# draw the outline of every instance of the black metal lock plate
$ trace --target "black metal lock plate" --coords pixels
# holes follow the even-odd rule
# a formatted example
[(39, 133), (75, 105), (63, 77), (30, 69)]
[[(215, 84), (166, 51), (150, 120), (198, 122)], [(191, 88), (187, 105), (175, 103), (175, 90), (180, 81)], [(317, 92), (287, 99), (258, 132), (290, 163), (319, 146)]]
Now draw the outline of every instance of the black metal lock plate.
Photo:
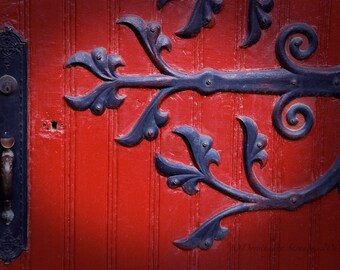
[[(0, 259), (6, 263), (8, 263), (21, 254), (27, 248), (27, 44), (19, 34), (9, 27), (0, 30), (0, 137), (4, 143), (7, 140), (14, 140), (12, 147), (2, 143), (0, 149), (2, 156), (2, 166), (0, 202), (0, 212), (2, 213), (0, 219)], [(10, 162), (6, 161), (12, 157), (14, 157)], [(10, 210), (6, 212), (6, 206)]]

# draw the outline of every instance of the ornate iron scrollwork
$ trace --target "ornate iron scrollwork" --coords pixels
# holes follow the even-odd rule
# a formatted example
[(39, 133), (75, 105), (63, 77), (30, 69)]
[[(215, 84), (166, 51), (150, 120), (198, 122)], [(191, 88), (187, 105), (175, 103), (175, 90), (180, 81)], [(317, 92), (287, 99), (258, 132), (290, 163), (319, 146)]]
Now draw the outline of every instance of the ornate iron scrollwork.
[[(83, 66), (103, 81), (100, 85), (84, 96), (76, 97), (66, 96), (65, 100), (72, 109), (79, 110), (90, 109), (93, 114), (100, 115), (107, 109), (118, 109), (125, 99), (117, 93), (120, 88), (155, 88), (160, 90), (144, 111), (129, 133), (116, 139), (119, 144), (130, 147), (139, 143), (144, 139), (151, 141), (158, 136), (159, 131), (168, 121), (167, 113), (159, 111), (159, 104), (174, 93), (190, 90), (206, 96), (219, 92), (228, 92), (280, 96), (273, 110), (272, 116), (273, 126), (280, 135), (291, 140), (297, 140), (307, 135), (313, 126), (314, 120), (313, 112), (306, 104), (296, 103), (288, 108), (285, 114), (289, 126), (285, 125), (282, 119), (286, 107), (294, 100), (300, 97), (340, 97), (340, 67), (326, 68), (310, 68), (298, 65), (296, 61), (308, 59), (315, 51), (318, 45), (317, 34), (311, 26), (303, 23), (296, 23), (285, 27), (279, 35), (276, 44), (276, 57), (282, 68), (270, 70), (255, 70), (222, 72), (208, 68), (193, 74), (188, 74), (172, 69), (161, 57), (161, 50), (171, 50), (171, 43), (168, 37), (161, 34), (160, 25), (156, 22), (145, 23), (139, 16), (127, 16), (118, 20), (118, 24), (126, 25), (133, 31), (151, 61), (162, 74), (132, 76), (120, 74), (115, 70), (125, 62), (116, 54), (107, 55), (105, 48), (96, 48), (91, 53), (78, 52), (69, 58), (65, 67)], [(155, 161), (159, 172), (168, 177), (168, 186), (173, 188), (182, 187), (185, 192), (192, 196), (198, 191), (197, 182), (205, 183), (223, 194), (241, 202), (235, 206), (228, 208), (205, 222), (187, 238), (174, 242), (179, 248), (190, 249), (198, 247), (206, 249), (212, 245), (214, 240), (220, 240), (226, 236), (227, 229), (220, 227), (220, 221), (225, 217), (243, 212), (273, 209), (293, 210), (328, 193), (334, 188), (340, 186), (340, 161), (339, 157), (330, 170), (313, 184), (304, 188), (282, 193), (272, 192), (262, 185), (252, 170), (252, 165), (256, 162), (264, 166), (268, 156), (264, 149), (267, 143), (266, 135), (258, 134), (256, 123), (248, 117), (238, 117), (244, 133), (244, 161), (247, 179), (255, 194), (241, 191), (224, 184), (213, 176), (209, 168), (210, 163), (219, 163), (219, 155), (212, 147), (212, 141), (210, 137), (199, 135), (197, 131), (190, 127), (178, 127), (174, 131), (186, 141), (195, 166), (188, 166), (171, 162), (158, 154)], [(291, 129), (298, 124), (297, 114), (302, 115), (304, 122), (299, 128)], [(303, 42), (301, 35), (307, 38), (308, 44), (302, 48)], [(268, 11), (269, 7), (263, 9)]]
[(183, 191), (191, 196), (198, 192), (197, 184), (201, 182), (216, 190), (224, 195), (241, 202), (224, 210), (214, 216), (205, 222), (187, 238), (173, 242), (177, 246), (184, 249), (191, 249), (196, 248), (207, 249), (211, 247), (214, 240), (221, 240), (227, 235), (228, 231), (226, 228), (220, 226), (220, 221), (226, 217), (246, 212), (254, 211), (278, 209), (289, 210), (294, 210), (303, 205), (319, 198), (325, 195), (336, 187), (340, 188), (340, 155), (330, 169), (314, 183), (302, 189), (291, 190), (287, 192), (277, 193), (266, 188), (259, 180), (253, 171), (252, 167), (254, 163), (259, 163), (262, 169), (266, 164), (268, 156), (265, 150), (267, 143), (267, 138), (264, 134), (259, 134), (256, 123), (250, 118), (242, 116), (237, 118), (241, 125), (244, 134), (243, 151), (244, 165), (247, 179), (249, 184), (255, 193), (250, 193), (242, 191), (227, 185), (214, 177), (210, 170), (209, 165), (213, 163), (219, 164), (220, 157), (217, 151), (212, 148), (212, 138), (200, 135), (194, 128), (187, 126), (178, 127), (173, 131), (183, 138), (188, 147), (194, 166), (190, 166), (170, 161), (157, 153), (155, 160), (158, 171), (168, 177), (167, 184), (170, 188), (175, 188), (182, 187)]
[[(258, 42), (261, 36), (261, 30), (267, 29), (271, 26), (272, 22), (271, 16), (269, 15), (274, 5), (274, 0), (249, 0), (248, 15), (248, 31), (247, 36), (243, 42), (239, 47), (245, 48), (253, 45)], [(188, 22), (186, 26), (176, 32), (176, 35), (183, 38), (191, 38), (197, 36), (203, 27), (209, 27), (212, 23), (213, 18), (213, 14), (217, 14), (221, 11), (223, 0), (196, 0), (192, 13)], [(163, 7), (170, 0), (158, 0), (157, 5), (158, 9), (162, 9)]]

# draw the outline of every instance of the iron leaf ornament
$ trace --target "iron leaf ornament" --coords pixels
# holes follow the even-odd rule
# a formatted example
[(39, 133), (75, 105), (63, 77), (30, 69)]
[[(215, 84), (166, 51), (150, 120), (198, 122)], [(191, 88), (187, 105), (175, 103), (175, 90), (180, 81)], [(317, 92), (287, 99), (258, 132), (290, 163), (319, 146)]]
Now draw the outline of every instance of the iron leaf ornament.
[(248, 17), (248, 30), (246, 38), (240, 46), (242, 48), (246, 48), (251, 46), (257, 43), (261, 39), (262, 30), (268, 29), (272, 23), (272, 19), (269, 14), (273, 8), (274, 4), (274, 0), (249, 0)]
[[(250, 47), (258, 42), (261, 36), (262, 30), (268, 29), (272, 23), (272, 19), (269, 14), (273, 8), (274, 4), (274, 0), (249, 0), (248, 11), (248, 31), (245, 39), (240, 46), (242, 48)], [(196, 0), (195, 4), (188, 23), (181, 29), (176, 32), (176, 35), (182, 38), (192, 38), (198, 35), (203, 27), (210, 27), (214, 18), (214, 14), (218, 14), (222, 10), (223, 0)], [(157, 5), (158, 9), (162, 9), (169, 0), (158, 0)]]
[(123, 103), (124, 97), (117, 95), (118, 90), (115, 86), (115, 82), (118, 78), (116, 72), (116, 68), (120, 66), (124, 66), (124, 63), (120, 57), (116, 55), (107, 55), (105, 48), (96, 48), (91, 53), (81, 52), (78, 53), (69, 58), (64, 67), (69, 67), (79, 65), (84, 67), (104, 82), (93, 90), (88, 95), (81, 97), (68, 97), (67, 101), (70, 106), (79, 110), (90, 109), (93, 114), (102, 115), (106, 108), (116, 109)]
[(212, 138), (200, 135), (194, 128), (187, 126), (177, 127), (174, 132), (182, 137), (186, 143), (193, 162), (195, 166), (190, 166), (168, 160), (159, 154), (156, 154), (155, 162), (158, 170), (162, 175), (168, 177), (167, 184), (170, 188), (175, 188), (182, 187), (183, 191), (189, 195), (193, 195), (198, 192), (197, 184), (200, 182), (207, 185), (222, 194), (239, 202), (238, 204), (229, 207), (212, 217), (202, 224), (192, 233), (186, 238), (173, 242), (178, 247), (184, 249), (192, 249), (196, 248), (209, 249), (215, 240), (221, 240), (227, 236), (228, 232), (227, 228), (221, 227), (220, 223), (224, 218), (238, 214), (255, 211), (280, 209), (289, 211), (294, 210), (303, 205), (320, 198), (339, 186), (340, 182), (340, 154), (336, 161), (329, 170), (312, 184), (302, 189), (296, 189), (280, 193), (274, 192), (270, 190), (262, 184), (255, 174), (252, 167), (254, 163), (259, 163), (262, 169), (266, 164), (268, 155), (265, 149), (267, 142), (267, 137), (259, 133), (256, 123), (250, 118), (242, 116), (237, 118), (243, 130), (243, 152), (244, 166), (247, 180), (254, 193), (250, 193), (231, 187), (215, 177), (211, 172), (209, 166), (212, 162), (218, 164), (220, 159), (217, 151), (212, 148)]

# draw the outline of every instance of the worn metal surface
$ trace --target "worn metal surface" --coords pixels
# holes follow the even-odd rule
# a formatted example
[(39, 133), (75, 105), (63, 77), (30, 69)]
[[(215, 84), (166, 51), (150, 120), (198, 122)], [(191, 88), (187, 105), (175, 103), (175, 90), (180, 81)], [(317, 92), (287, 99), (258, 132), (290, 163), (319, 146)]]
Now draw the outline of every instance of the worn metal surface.
[(0, 259), (7, 263), (11, 262), (15, 258), (20, 255), (22, 251), (26, 249), (27, 243), (27, 44), (18, 33), (9, 27), (0, 30), (0, 122), (0, 130), (2, 161), (1, 176), (1, 198), (0, 203), (2, 214), (2, 222), (0, 222)]
[(246, 212), (255, 211), (279, 209), (288, 210), (294, 210), (325, 195), (337, 187), (340, 187), (340, 155), (327, 172), (313, 183), (303, 188), (290, 190), (285, 192), (279, 193), (273, 191), (264, 186), (254, 172), (253, 167), (253, 163), (259, 163), (262, 169), (266, 164), (268, 159), (268, 155), (265, 149), (267, 142), (267, 136), (258, 132), (257, 124), (250, 118), (243, 116), (237, 118), (243, 130), (243, 153), (244, 167), (249, 186), (253, 189), (254, 193), (249, 193), (225, 184), (226, 181), (215, 178), (209, 167), (211, 163), (219, 164), (220, 160), (220, 156), (216, 150), (212, 148), (213, 140), (208, 136), (200, 135), (194, 128), (187, 126), (175, 127), (174, 132), (183, 138), (187, 145), (194, 166), (190, 166), (168, 160), (161, 155), (157, 153), (155, 160), (156, 165), (159, 172), (168, 177), (167, 184), (170, 188), (175, 188), (182, 187), (183, 191), (189, 195), (194, 195), (199, 191), (197, 186), (200, 182), (205, 184), (224, 195), (240, 202), (240, 203), (227, 208), (201, 224), (197, 230), (190, 234), (187, 238), (175, 241), (175, 245), (183, 249), (193, 249), (198, 247), (202, 249), (209, 249), (213, 244), (214, 240), (222, 240), (228, 233), (228, 229), (220, 225), (221, 220), (227, 217)]
[[(286, 113), (286, 117), (289, 127), (285, 126), (282, 119), (285, 108), (295, 99), (301, 97), (340, 97), (340, 67), (328, 68), (310, 68), (299, 65), (291, 60), (291, 56), (297, 60), (304, 60), (311, 56), (316, 50), (318, 43), (317, 35), (311, 26), (303, 23), (296, 23), (288, 26), (279, 34), (276, 44), (276, 57), (283, 69), (261, 70), (251, 70), (235, 72), (223, 72), (211, 69), (205, 69), (194, 74), (186, 74), (172, 68), (161, 58), (161, 50), (171, 50), (171, 43), (167, 36), (162, 35), (159, 24), (155, 22), (146, 23), (138, 16), (128, 16), (119, 19), (118, 23), (129, 27), (135, 34), (154, 66), (160, 71), (161, 75), (143, 75), (131, 76), (121, 75), (116, 72), (117, 67), (125, 65), (120, 56), (113, 54), (107, 55), (105, 48), (96, 48), (90, 53), (81, 51), (71, 56), (67, 62), (65, 67), (82, 66), (86, 68), (104, 82), (84, 96), (77, 97), (65, 96), (65, 99), (70, 107), (76, 110), (83, 110), (90, 109), (93, 114), (100, 115), (107, 109), (118, 109), (122, 104), (125, 98), (117, 94), (120, 88), (156, 88), (160, 90), (158, 94), (151, 102), (130, 132), (116, 140), (124, 146), (133, 146), (138, 144), (144, 139), (151, 141), (158, 137), (159, 129), (167, 123), (168, 118), (166, 113), (159, 111), (158, 107), (160, 103), (175, 93), (183, 91), (190, 90), (206, 96), (219, 92), (228, 92), (267, 95), (277, 95), (282, 96), (274, 107), (272, 117), (274, 127), (281, 136), (293, 140), (299, 139), (307, 135), (313, 126), (314, 118), (312, 111), (306, 104), (297, 103), (289, 107)], [(303, 34), (308, 40), (307, 48), (302, 49), (302, 37), (289, 38), (298, 34)], [(303, 125), (295, 129), (290, 129), (300, 123), (296, 114), (301, 114), (304, 119)], [(290, 57), (284, 47), (289, 43)]]

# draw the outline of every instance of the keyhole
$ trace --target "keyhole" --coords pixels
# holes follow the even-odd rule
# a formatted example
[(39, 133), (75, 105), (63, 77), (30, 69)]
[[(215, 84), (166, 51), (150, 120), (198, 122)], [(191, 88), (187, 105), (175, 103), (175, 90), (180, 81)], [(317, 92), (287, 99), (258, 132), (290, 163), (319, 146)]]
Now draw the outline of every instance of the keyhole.
[(10, 93), (11, 89), (9, 85), (8, 84), (7, 82), (5, 86), (5, 91), (6, 93)]

